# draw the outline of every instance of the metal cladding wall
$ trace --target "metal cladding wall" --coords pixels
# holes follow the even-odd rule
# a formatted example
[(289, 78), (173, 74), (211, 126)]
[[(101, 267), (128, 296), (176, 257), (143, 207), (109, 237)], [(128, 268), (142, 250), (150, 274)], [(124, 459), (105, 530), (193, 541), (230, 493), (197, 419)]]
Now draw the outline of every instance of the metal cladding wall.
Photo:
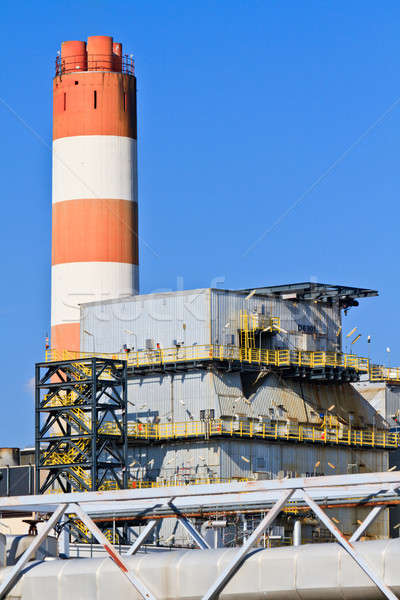
[[(155, 446), (145, 446), (129, 449), (130, 475), (135, 479), (160, 479), (172, 483), (186, 482), (185, 480), (214, 478), (233, 479), (258, 477), (262, 479), (273, 479), (287, 477), (296, 477), (317, 475), (344, 474), (356, 472), (376, 472), (388, 470), (388, 452), (381, 450), (366, 450), (342, 447), (275, 443), (271, 443), (254, 440), (226, 440), (193, 440), (188, 443), (171, 443)], [(333, 508), (330, 514), (340, 521), (342, 530), (349, 535), (357, 526), (357, 520), (364, 520), (370, 508)], [(388, 516), (385, 511), (369, 528), (368, 535), (375, 537), (387, 537), (389, 529)], [(165, 539), (170, 535), (172, 526), (169, 518), (159, 531), (159, 535)]]
[[(185, 346), (211, 344), (232, 344), (239, 347), (238, 332), (240, 328), (240, 311), (255, 312), (261, 315), (280, 317), (282, 328), (288, 332), (270, 336), (271, 348), (298, 348), (304, 350), (322, 350), (337, 351), (340, 338), (337, 335), (341, 321), (340, 311), (337, 305), (304, 301), (295, 302), (259, 295), (255, 295), (247, 301), (243, 293), (209, 288), (184, 291), (157, 293), (128, 298), (89, 303), (81, 306), (81, 350), (86, 351), (93, 351), (94, 340), (87, 335), (82, 335), (82, 330), (86, 329), (95, 335), (95, 351), (108, 352), (118, 352), (124, 344), (135, 349), (146, 349), (146, 340), (152, 340), (154, 344), (159, 343), (161, 348), (172, 348), (177, 341)], [(313, 333), (303, 333), (308, 326)]]
[[(274, 335), (271, 340), (271, 348), (296, 348), (300, 350), (319, 350), (338, 351), (338, 339), (337, 334), (342, 321), (338, 304), (329, 305), (321, 302), (283, 300), (279, 298), (255, 294), (246, 301), (246, 294), (233, 291), (212, 289), (211, 301), (212, 343), (221, 344), (231, 343), (239, 345), (237, 337), (240, 324), (240, 312), (245, 310), (249, 313), (256, 313), (281, 318), (281, 327), (289, 333)], [(313, 328), (313, 333), (307, 334), (301, 331), (308, 327)]]
[(202, 410), (214, 410), (214, 418), (231, 419), (238, 416), (257, 421), (259, 417), (282, 424), (293, 423), (321, 425), (321, 415), (327, 414), (328, 408), (335, 404), (335, 409), (330, 418), (332, 427), (339, 426), (348, 421), (348, 414), (352, 413), (352, 425), (358, 427), (385, 427), (385, 422), (358, 391), (349, 383), (344, 384), (300, 382), (281, 378), (274, 374), (269, 374), (259, 381), (256, 390), (245, 398), (242, 383), (242, 375), (238, 372), (217, 372), (193, 369), (186, 373), (162, 374), (131, 378), (128, 383), (128, 396), (130, 404), (129, 420), (145, 423), (159, 423), (191, 421), (198, 421)]
[[(210, 328), (209, 311), (210, 297), (208, 288), (184, 291), (156, 293), (103, 302), (95, 302), (86, 304), (81, 307), (81, 350), (91, 352), (94, 348), (100, 352), (119, 352), (124, 345), (135, 350), (146, 349), (147, 344), (160, 344), (160, 348), (170, 348), (174, 346), (175, 342), (182, 343), (186, 346), (210, 344)], [(94, 334), (94, 339), (83, 333), (84, 328)]]
[(51, 342), (53, 348), (79, 350), (80, 342), (79, 303), (130, 295), (138, 293), (138, 245), (136, 115), (136, 80), (132, 71), (126, 72), (122, 67), (122, 47), (107, 36), (91, 36), (87, 43), (74, 41), (62, 43), (61, 59), (54, 82), (53, 143), (52, 279)]

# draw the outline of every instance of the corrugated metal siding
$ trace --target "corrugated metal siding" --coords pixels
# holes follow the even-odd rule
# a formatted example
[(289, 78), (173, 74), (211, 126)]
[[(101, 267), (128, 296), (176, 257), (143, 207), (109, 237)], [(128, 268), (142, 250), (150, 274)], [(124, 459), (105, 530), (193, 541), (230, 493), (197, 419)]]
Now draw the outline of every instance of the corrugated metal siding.
[[(275, 478), (279, 476), (300, 476), (313, 475), (315, 465), (319, 460), (320, 464), (316, 470), (316, 474), (320, 475), (383, 471), (388, 468), (388, 455), (387, 451), (367, 450), (362, 450), (350, 448), (287, 444), (270, 444), (257, 441), (247, 441), (227, 440), (221, 442), (221, 476), (231, 478), (248, 476), (252, 472), (264, 472), (268, 478)], [(329, 467), (329, 462), (337, 468)], [(264, 467), (258, 466), (264, 463)], [(248, 463), (244, 458), (249, 459)]]
[(379, 414), (383, 419), (387, 420), (390, 415), (389, 411), (387, 410), (386, 393), (386, 384), (384, 383), (358, 382), (351, 385), (363, 396), (363, 397)]
[[(199, 421), (201, 410), (214, 409), (215, 418), (241, 416), (256, 419), (261, 416), (277, 421), (296, 420), (300, 423), (321, 424), (321, 415), (331, 414), (333, 426), (337, 421), (345, 424), (349, 424), (349, 414), (352, 413), (352, 425), (358, 427), (371, 426), (384, 427), (385, 423), (375, 409), (353, 385), (301, 382), (285, 379), (273, 374), (267, 375), (255, 393), (247, 399), (243, 396), (241, 377), (239, 373), (217, 373), (201, 370), (193, 370), (187, 373), (152, 375), (130, 379), (128, 387), (129, 419), (152, 423), (156, 416), (161, 423), (168, 422)], [(392, 415), (400, 408), (400, 395), (393, 391), (390, 397)]]
[(202, 440), (187, 444), (171, 443), (167, 445), (153, 446), (146, 446), (135, 448), (129, 448), (129, 461), (131, 475), (135, 478), (139, 478), (155, 480), (161, 478), (172, 483), (195, 478), (199, 479), (216, 478), (220, 477), (220, 447), (219, 443)]
[[(119, 352), (124, 344), (135, 349), (146, 349), (146, 340), (150, 339), (163, 348), (173, 347), (175, 341), (182, 342), (187, 346), (208, 344), (210, 339), (209, 316), (209, 289), (201, 289), (197, 290), (153, 294), (136, 296), (100, 303), (87, 304), (81, 307), (81, 351), (112, 352)], [(94, 337), (86, 335), (85, 330), (89, 331)]]
[(218, 416), (225, 417), (231, 417), (235, 415), (242, 415), (248, 417), (251, 415), (251, 408), (250, 403), (243, 395), (240, 373), (224, 373), (218, 374), (214, 373), (212, 379), (214, 389), (219, 407), (219, 412)]
[(400, 417), (400, 387), (395, 385), (396, 386), (387, 385), (385, 390), (386, 402), (386, 417), (391, 427), (399, 427)]
[[(246, 300), (244, 295), (234, 291), (211, 289), (211, 326), (213, 343), (218, 344), (233, 343), (239, 346), (238, 333), (240, 326), (240, 311), (245, 310), (249, 313), (253, 312), (281, 318), (281, 327), (286, 330), (288, 334), (278, 334), (269, 337), (271, 348), (290, 347), (305, 350), (337, 350), (338, 339), (337, 335), (341, 322), (340, 310), (336, 304), (330, 305), (305, 301), (292, 301), (258, 295)], [(299, 332), (299, 326), (315, 326), (315, 334), (305, 334)]]
[(250, 398), (254, 416), (263, 415), (278, 420), (283, 420), (287, 418), (296, 419), (300, 422), (317, 423), (321, 421), (321, 414), (327, 414), (328, 408), (334, 406), (330, 413), (334, 422), (336, 414), (343, 423), (349, 423), (349, 413), (353, 414), (352, 425), (361, 427), (369, 425), (384, 426), (384, 422), (374, 409), (356, 389), (350, 383), (338, 384), (300, 382), (289, 380), (285, 380), (271, 373), (265, 380), (254, 395)]
[[(165, 348), (173, 346), (175, 341), (182, 342), (187, 346), (195, 344), (202, 345), (211, 343), (239, 345), (238, 332), (240, 328), (240, 311), (244, 310), (281, 318), (281, 326), (289, 333), (277, 334), (269, 337), (269, 346), (274, 348), (291, 347), (306, 350), (336, 350), (338, 339), (336, 335), (340, 325), (340, 312), (336, 305), (317, 304), (304, 301), (294, 302), (277, 298), (255, 295), (246, 301), (244, 295), (234, 291), (211, 290), (207, 289), (160, 293), (135, 296), (97, 303), (86, 304), (81, 306), (81, 347), (83, 351), (119, 352), (124, 344), (137, 349), (144, 349), (148, 338)], [(299, 333), (299, 326), (315, 326), (315, 334)], [(84, 334), (85, 330), (90, 332), (94, 337)], [(268, 336), (264, 336), (265, 343)]]
[(157, 416), (161, 423), (169, 422), (198, 421), (200, 417), (200, 411), (206, 409), (215, 409), (215, 417), (219, 417), (218, 399), (215, 393), (214, 386), (212, 382), (213, 374), (203, 370), (194, 370), (187, 373), (173, 374), (162, 374), (130, 379), (128, 383), (128, 390), (129, 412), (128, 419), (133, 421), (139, 419), (143, 422), (153, 422)]

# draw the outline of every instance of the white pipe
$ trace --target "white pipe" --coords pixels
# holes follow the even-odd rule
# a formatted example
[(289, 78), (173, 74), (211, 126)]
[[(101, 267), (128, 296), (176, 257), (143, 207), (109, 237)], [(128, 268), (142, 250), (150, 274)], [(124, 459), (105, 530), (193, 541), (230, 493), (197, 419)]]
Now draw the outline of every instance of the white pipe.
[[(330, 543), (267, 549), (252, 552), (220, 595), (220, 600), (280, 600), (284, 598), (300, 598), (304, 600), (327, 597), (331, 600), (341, 600), (345, 597), (354, 600), (381, 600), (383, 596), (347, 553), (337, 543)], [(104, 600), (111, 597), (115, 600), (125, 600), (132, 592), (127, 580), (109, 559), (74, 559), (41, 563), (26, 571), (9, 596), (7, 600), (33, 600), (69, 600), (83, 597), (81, 590), (85, 589), (85, 600)], [(136, 555), (125, 560), (130, 572), (140, 578), (158, 600), (200, 600), (238, 551), (233, 549), (170, 551)], [(400, 539), (381, 541), (356, 542), (354, 548), (363, 555), (371, 567), (383, 577), (386, 584), (400, 597), (400, 570), (397, 565), (400, 552)], [(0, 569), (0, 579), (4, 579), (8, 569)]]
[(302, 527), (301, 522), (300, 520), (296, 520), (293, 531), (293, 546), (300, 546), (302, 543)]

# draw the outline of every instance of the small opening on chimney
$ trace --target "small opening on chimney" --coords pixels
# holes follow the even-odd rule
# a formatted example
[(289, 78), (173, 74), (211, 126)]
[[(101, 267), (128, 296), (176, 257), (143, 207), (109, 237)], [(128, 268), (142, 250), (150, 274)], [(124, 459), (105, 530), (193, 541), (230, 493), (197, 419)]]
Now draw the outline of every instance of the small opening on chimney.
[(76, 84), (74, 85), (78, 85), (79, 82), (77, 81), (73, 82)]
[(64, 91), (64, 112), (66, 109), (66, 94)]
[(97, 92), (95, 89), (94, 94), (93, 100), (94, 102), (94, 109), (97, 109)]

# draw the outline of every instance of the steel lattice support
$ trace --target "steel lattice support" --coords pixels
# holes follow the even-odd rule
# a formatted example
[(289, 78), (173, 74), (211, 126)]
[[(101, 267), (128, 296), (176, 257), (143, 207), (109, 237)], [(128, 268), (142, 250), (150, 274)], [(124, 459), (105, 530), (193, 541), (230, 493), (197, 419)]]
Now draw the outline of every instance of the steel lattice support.
[(128, 473), (126, 468), (128, 444), (127, 431), (127, 369), (125, 361), (106, 358), (92, 358), (36, 364), (35, 417), (36, 493), (44, 493), (54, 487), (63, 492), (78, 491), (92, 491), (108, 489), (122, 489), (127, 487)]
[[(263, 481), (244, 483), (177, 487), (64, 494), (47, 496), (43, 495), (8, 498), (0, 498), (0, 511), (17, 511), (26, 510), (52, 513), (45, 529), (41, 531), (15, 566), (8, 571), (0, 587), (0, 599), (2, 600), (18, 579), (27, 560), (44, 538), (65, 514), (69, 516), (69, 524), (78, 521), (84, 525), (89, 533), (104, 547), (108, 554), (143, 600), (157, 600), (151, 589), (151, 583), (144, 580), (129, 563), (129, 557), (135, 554), (154, 528), (157, 520), (171, 514), (184, 518), (194, 539), (201, 542), (201, 537), (187, 519), (195, 505), (201, 509), (211, 505), (213, 510), (233, 505), (242, 510), (255, 501), (260, 509), (263, 505), (268, 511), (263, 519), (247, 540), (232, 557), (229, 563), (224, 566), (203, 596), (203, 600), (215, 600), (245, 561), (263, 533), (275, 520), (288, 501), (308, 507), (333, 535), (341, 546), (388, 600), (394, 600), (398, 597), (388, 587), (375, 564), (366, 561), (359, 549), (352, 544), (378, 515), (384, 500), (391, 502), (399, 497), (400, 472), (385, 472), (364, 474)], [(150, 521), (126, 555), (120, 555), (98, 528), (94, 520), (99, 514), (116, 515), (120, 510), (122, 515), (146, 514)], [(325, 507), (328, 501), (337, 500), (346, 505), (350, 497), (361, 506), (367, 502), (373, 509), (349, 541), (327, 515), (321, 504)], [(206, 547), (205, 543), (197, 543), (202, 548)], [(160, 514), (160, 508), (167, 512)]]

